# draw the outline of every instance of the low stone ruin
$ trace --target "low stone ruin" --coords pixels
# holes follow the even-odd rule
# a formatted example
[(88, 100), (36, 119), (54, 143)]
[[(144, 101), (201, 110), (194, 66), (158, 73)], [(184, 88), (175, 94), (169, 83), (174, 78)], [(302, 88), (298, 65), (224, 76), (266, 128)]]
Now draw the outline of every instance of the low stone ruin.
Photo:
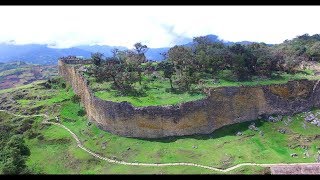
[(282, 134), (286, 134), (287, 130), (282, 128), (281, 127), (278, 131)]
[(320, 113), (320, 112), (318, 112), (315, 114), (314, 114), (311, 112), (307, 112), (304, 118), (304, 119), (306, 122), (317, 126), (320, 127), (320, 121), (318, 117), (317, 117)]
[(238, 132), (237, 131), (236, 136), (242, 136), (244, 134), (242, 132)]
[(267, 119), (268, 122), (277, 122), (281, 121), (283, 117), (280, 115), (279, 115), (275, 117), (271, 116), (270, 115)]
[(249, 126), (247, 127), (251, 130), (258, 131), (259, 130), (255, 125), (255, 123), (253, 123)]
[(299, 156), (295, 153), (290, 154), (291, 157), (295, 157)]

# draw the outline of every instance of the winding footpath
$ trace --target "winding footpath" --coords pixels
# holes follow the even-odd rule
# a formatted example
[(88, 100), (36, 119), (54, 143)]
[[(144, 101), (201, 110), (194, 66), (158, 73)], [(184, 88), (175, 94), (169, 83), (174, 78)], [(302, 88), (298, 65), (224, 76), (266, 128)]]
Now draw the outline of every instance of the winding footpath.
[(201, 165), (193, 163), (133, 163), (122, 161), (115, 160), (105, 157), (100, 156), (99, 154), (95, 153), (88, 149), (83, 146), (78, 136), (65, 126), (59, 123), (53, 122), (48, 122), (49, 116), (45, 114), (29, 115), (21, 115), (15, 114), (5, 110), (0, 110), (0, 112), (4, 112), (13, 116), (26, 118), (27, 117), (45, 117), (44, 121), (41, 123), (46, 124), (50, 124), (58, 126), (68, 131), (76, 141), (78, 147), (95, 157), (101, 160), (107, 161), (107, 162), (119, 164), (123, 165), (136, 166), (156, 167), (169, 166), (191, 166), (203, 168), (216, 171), (224, 172), (228, 172), (243, 166), (253, 166), (268, 167), (286, 165), (286, 166), (307, 165), (320, 165), (320, 163), (294, 163), (288, 164), (284, 163), (270, 164), (245, 163), (242, 163), (226, 169), (222, 169), (216, 168), (209, 166)]

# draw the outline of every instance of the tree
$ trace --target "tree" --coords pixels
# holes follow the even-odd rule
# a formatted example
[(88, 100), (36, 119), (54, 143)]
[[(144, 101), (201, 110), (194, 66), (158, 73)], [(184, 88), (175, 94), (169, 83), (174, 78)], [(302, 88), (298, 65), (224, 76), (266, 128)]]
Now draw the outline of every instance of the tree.
[(249, 48), (248, 49), (243, 45), (239, 44), (235, 44), (229, 48), (232, 53), (233, 53), (233, 57), (232, 68), (234, 72), (240, 81), (249, 79), (251, 76), (256, 74), (255, 68), (257, 64), (257, 58), (254, 56)]
[(218, 42), (211, 42), (209, 38), (205, 36), (199, 36), (201, 37), (196, 37), (193, 39), (195, 46), (194, 50), (196, 63), (197, 63), (199, 67), (201, 72), (206, 72), (211, 74), (214, 79), (215, 75), (219, 72), (218, 71), (224, 68), (226, 64), (225, 59), (223, 55), (225, 51), (224, 50), (225, 46), (222, 43)]
[(130, 50), (126, 51), (126, 66), (132, 71), (134, 71), (138, 73), (138, 80), (140, 85), (141, 85), (143, 68), (141, 64), (144, 63), (148, 62), (147, 61), (145, 54), (145, 53), (148, 49), (149, 48), (145, 45), (142, 45), (139, 41), (139, 43), (134, 44), (134, 50)]
[[(142, 58), (145, 54), (140, 54), (145, 51), (137, 45), (138, 51), (128, 50), (122, 51), (116, 48), (111, 51), (113, 55), (112, 57), (106, 57), (104, 63), (101, 62), (99, 66), (95, 64), (89, 68), (89, 73), (96, 77), (97, 82), (105, 82), (112, 81), (115, 88), (121, 91), (121, 92), (125, 92), (133, 90), (133, 83), (139, 80), (141, 81), (142, 68), (140, 67), (142, 61), (146, 61)], [(102, 59), (101, 53), (100, 55), (95, 55), (96, 59)]]
[(163, 57), (163, 61), (164, 60), (168, 59), (168, 53), (166, 52), (160, 52), (162, 53), (158, 53)]
[(74, 103), (79, 103), (80, 105), (80, 101), (81, 99), (79, 95), (74, 94), (71, 98), (71, 101)]
[(2, 172), (5, 174), (21, 174), (29, 172), (25, 163), (26, 159), (30, 154), (30, 150), (29, 149), (24, 143), (25, 143), (21, 135), (13, 135), (10, 139), (6, 144), (3, 150), (3, 167)]
[(102, 53), (96, 52), (97, 53), (93, 53), (91, 54), (91, 58), (92, 60), (94, 65), (96, 66), (100, 66), (102, 62), (103, 58), (104, 55)]
[(135, 43), (134, 46), (135, 49), (133, 50), (135, 50), (137, 54), (142, 55), (143, 53), (143, 55), (147, 52), (148, 48), (146, 45), (141, 44), (141, 42), (137, 42), (139, 43)]
[(175, 47), (169, 49), (168, 54), (169, 59), (173, 64), (177, 77), (177, 83), (180, 89), (190, 90), (190, 88), (191, 84), (196, 82), (198, 80), (198, 76), (195, 75), (196, 71), (197, 73), (198, 68), (197, 64), (195, 62), (193, 54), (190, 48), (189, 48), (182, 46), (173, 46)]
[(242, 54), (237, 54), (234, 56), (233, 65), (234, 63), (233, 70), (234, 72), (237, 77), (237, 78), (239, 81), (248, 80), (249, 78), (249, 73), (248, 73), (249, 71), (246, 66), (245, 63), (246, 63), (245, 60), (245, 56)]
[(115, 48), (111, 50), (111, 52), (113, 56), (111, 57), (116, 58), (117, 58), (120, 51), (118, 48)]
[(278, 58), (273, 54), (271, 50), (266, 44), (262, 43), (254, 43), (248, 46), (248, 47), (251, 52), (256, 60), (255, 66), (254, 67), (254, 71), (257, 75), (262, 76), (271, 77), (273, 71), (277, 70)]
[(174, 73), (174, 66), (171, 62), (167, 61), (162, 61), (159, 65), (161, 70), (163, 70), (164, 76), (164, 77), (169, 79), (170, 83), (171, 90), (175, 89), (173, 87), (172, 77)]
[(113, 58), (107, 58), (107, 60), (102, 69), (104, 76), (103, 75), (104, 80), (112, 79), (113, 83), (118, 90), (124, 90), (126, 89), (124, 85), (126, 80), (125, 78), (124, 80), (123, 74), (125, 70), (124, 65), (120, 63), (120, 62), (117, 58), (111, 57)]
[(307, 52), (306, 52), (309, 57), (310, 60), (313, 61), (319, 61), (320, 59), (320, 43), (319, 41), (314, 43), (307, 49)]
[(144, 61), (145, 63), (144, 54), (143, 56), (138, 54), (133, 51), (128, 50), (126, 53), (125, 66), (129, 73), (130, 72), (133, 78), (136, 75), (140, 85), (141, 85), (142, 78), (142, 74), (143, 70), (141, 65)]

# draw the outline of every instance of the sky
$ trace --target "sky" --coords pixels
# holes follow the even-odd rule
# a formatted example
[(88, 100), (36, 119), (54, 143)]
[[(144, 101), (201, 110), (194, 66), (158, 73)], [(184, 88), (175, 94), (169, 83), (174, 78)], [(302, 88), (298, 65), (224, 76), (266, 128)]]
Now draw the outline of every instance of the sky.
[(248, 41), (263, 42), (271, 44), (276, 44), (303, 34), (307, 33), (311, 35), (320, 33), (320, 24), (318, 20), (320, 16), (320, 6), (0, 6), (0, 42), (20, 44), (38, 43), (39, 44), (48, 44), (57, 48), (66, 48), (79, 45), (95, 45), (93, 44), (132, 47), (134, 43), (141, 42), (151, 48), (168, 47), (178, 44), (184, 43), (186, 39), (192, 39), (192, 37), (201, 36), (209, 34), (215, 34), (221, 39), (229, 41)]

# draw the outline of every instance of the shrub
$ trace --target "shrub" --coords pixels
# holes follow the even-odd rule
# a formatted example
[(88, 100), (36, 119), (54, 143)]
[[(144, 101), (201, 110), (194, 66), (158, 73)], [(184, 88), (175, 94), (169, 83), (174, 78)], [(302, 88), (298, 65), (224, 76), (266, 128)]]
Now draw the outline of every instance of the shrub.
[(74, 94), (71, 98), (71, 101), (74, 103), (80, 103), (80, 98), (81, 100), (80, 96), (79, 96), (75, 94), (75, 96)]
[(86, 115), (86, 111), (82, 108), (77, 112), (78, 116), (85, 116)]

